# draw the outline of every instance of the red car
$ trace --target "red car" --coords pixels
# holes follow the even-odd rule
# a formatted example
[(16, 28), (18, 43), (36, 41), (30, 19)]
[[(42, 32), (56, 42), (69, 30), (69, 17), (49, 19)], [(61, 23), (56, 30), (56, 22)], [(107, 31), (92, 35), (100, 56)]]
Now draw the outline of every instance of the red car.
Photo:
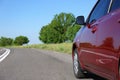
[(78, 16), (76, 20), (76, 23), (83, 26), (77, 33), (73, 43), (72, 53), (73, 63), (73, 70), (76, 77), (79, 78), (84, 77), (87, 72), (90, 72), (102, 77), (103, 77), (109, 80), (120, 80), (120, 0), (98, 0), (91, 12), (86, 21), (84, 21), (84, 16)]

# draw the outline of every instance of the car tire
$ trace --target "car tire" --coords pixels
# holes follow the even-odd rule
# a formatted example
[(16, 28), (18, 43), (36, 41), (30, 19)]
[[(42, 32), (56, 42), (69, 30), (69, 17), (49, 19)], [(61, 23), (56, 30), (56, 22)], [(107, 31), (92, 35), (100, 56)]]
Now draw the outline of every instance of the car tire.
[(78, 53), (76, 48), (74, 51), (73, 64), (73, 68), (74, 74), (76, 78), (85, 78), (85, 74), (84, 74), (82, 69), (81, 68), (78, 58)]

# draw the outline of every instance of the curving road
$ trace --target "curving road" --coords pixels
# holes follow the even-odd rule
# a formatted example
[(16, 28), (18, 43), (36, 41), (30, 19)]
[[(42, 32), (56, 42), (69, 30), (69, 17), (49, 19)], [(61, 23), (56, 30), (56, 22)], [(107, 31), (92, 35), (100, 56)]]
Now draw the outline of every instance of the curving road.
[[(11, 53), (0, 63), (0, 80), (78, 80), (78, 79), (75, 78), (72, 69), (72, 64), (71, 55), (63, 54), (59, 54), (56, 52), (46, 51), (34, 49), (11, 49)], [(92, 78), (80, 79), (79, 80), (93, 80)], [(98, 78), (100, 79), (99, 80), (104, 80), (102, 79)], [(98, 79), (94, 79), (94, 80), (98, 80)]]

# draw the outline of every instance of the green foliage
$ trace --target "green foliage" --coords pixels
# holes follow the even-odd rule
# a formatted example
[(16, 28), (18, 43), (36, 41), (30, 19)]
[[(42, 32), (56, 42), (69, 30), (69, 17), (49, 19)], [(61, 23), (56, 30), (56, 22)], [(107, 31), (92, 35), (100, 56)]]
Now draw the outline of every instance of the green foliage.
[(74, 40), (76, 34), (79, 30), (81, 28), (80, 25), (75, 25), (70, 27), (69, 27), (66, 33), (66, 35), (68, 39), (69, 42), (70, 40), (70, 42)]
[(13, 39), (11, 38), (1, 37), (0, 40), (0, 46), (8, 46), (12, 45), (13, 41)]
[(65, 42), (67, 39), (66, 35), (65, 37), (67, 30), (67, 28), (71, 26), (72, 26), (75, 21), (75, 18), (73, 14), (69, 13), (68, 14), (66, 13), (61, 13), (58, 15), (56, 14), (54, 18), (51, 22), (51, 23), (53, 26), (53, 28), (59, 33), (58, 37), (59, 35), (59, 43)]
[(25, 36), (19, 36), (15, 38), (14, 43), (14, 44), (19, 45), (27, 44), (29, 41), (27, 37)]
[(52, 25), (48, 25), (44, 26), (41, 30), (40, 35), (42, 35), (38, 38), (41, 40), (45, 43), (60, 43), (58, 42), (59, 40), (59, 35), (60, 35), (53, 27), (52, 29)]
[[(76, 31), (79, 31), (75, 29), (77, 28), (74, 29), (75, 32), (72, 33), (66, 31), (71, 31), (69, 30), (73, 28), (70, 27), (74, 24), (75, 20), (75, 18), (73, 14), (69, 13), (59, 13), (61, 14), (56, 14), (50, 24), (47, 25), (42, 27), (39, 34), (40, 34), (39, 38), (42, 42), (47, 43), (62, 43), (66, 41), (68, 41), (68, 39), (72, 41), (74, 39), (69, 38), (70, 37), (72, 36), (68, 35), (68, 33), (72, 34), (70, 35), (75, 35)], [(73, 36), (71, 37), (73, 38)]]

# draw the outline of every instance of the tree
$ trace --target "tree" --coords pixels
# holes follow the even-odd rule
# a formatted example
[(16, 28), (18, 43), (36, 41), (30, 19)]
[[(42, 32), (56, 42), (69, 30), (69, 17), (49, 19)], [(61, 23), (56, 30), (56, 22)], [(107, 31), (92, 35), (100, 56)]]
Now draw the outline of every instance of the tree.
[(51, 23), (52, 24), (54, 29), (62, 35), (58, 36), (63, 40), (60, 42), (65, 42), (67, 39), (66, 34), (68, 27), (72, 26), (75, 21), (75, 18), (73, 14), (71, 13), (62, 13), (58, 14), (57, 16), (57, 13)]
[(75, 18), (73, 14), (69, 13), (59, 13), (61, 14), (56, 14), (50, 24), (47, 25), (42, 27), (39, 34), (40, 34), (39, 39), (45, 43), (61, 43), (66, 41), (67, 39), (66, 34), (68, 27), (72, 26), (75, 21)]
[(81, 27), (80, 25), (76, 25), (72, 26), (67, 29), (66, 36), (68, 40), (68, 41), (72, 42), (74, 39), (77, 32), (78, 32)]
[(60, 43), (59, 36), (60, 35), (62, 35), (58, 32), (53, 28), (52, 29), (52, 25), (50, 23), (49, 25), (43, 26), (41, 29), (40, 33), (38, 34), (40, 34), (39, 39), (43, 41), (45, 43)]
[(0, 46), (8, 46), (12, 45), (13, 41), (13, 39), (11, 38), (1, 37), (0, 40)]
[(19, 36), (15, 38), (14, 43), (14, 44), (19, 45), (27, 44), (29, 41), (29, 39), (25, 36)]

